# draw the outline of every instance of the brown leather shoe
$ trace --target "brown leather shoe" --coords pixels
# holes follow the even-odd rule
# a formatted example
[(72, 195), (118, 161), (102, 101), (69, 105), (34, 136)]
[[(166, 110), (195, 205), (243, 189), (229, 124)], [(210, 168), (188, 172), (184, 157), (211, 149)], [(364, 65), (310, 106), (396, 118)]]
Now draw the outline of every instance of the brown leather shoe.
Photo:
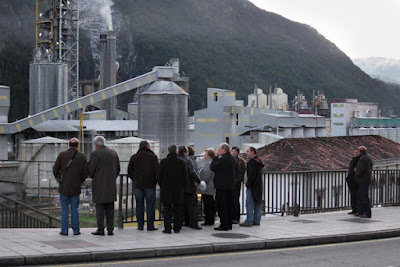
[(238, 224), (243, 227), (252, 227), (252, 224), (250, 224), (245, 222), (243, 223)]

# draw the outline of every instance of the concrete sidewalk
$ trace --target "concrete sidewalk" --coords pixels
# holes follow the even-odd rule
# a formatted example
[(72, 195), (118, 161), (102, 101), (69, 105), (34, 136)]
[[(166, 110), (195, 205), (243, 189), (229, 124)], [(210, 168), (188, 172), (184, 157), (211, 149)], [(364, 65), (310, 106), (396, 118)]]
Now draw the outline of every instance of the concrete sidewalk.
[(162, 234), (163, 226), (154, 232), (140, 231), (135, 228), (115, 229), (115, 236), (91, 236), (92, 229), (87, 228), (81, 229), (82, 234), (78, 236), (63, 236), (59, 235), (60, 229), (0, 229), (0, 265), (21, 265), (48, 264), (128, 259), (197, 254), (256, 249), (262, 249), (353, 241), (389, 237), (400, 236), (400, 207), (389, 207), (372, 209), (373, 219), (362, 219), (349, 214), (345, 211), (285, 217), (275, 216), (262, 217), (261, 226), (245, 228), (235, 224), (232, 231), (226, 232), (215, 231), (213, 227), (205, 227), (201, 230), (196, 230), (184, 227), (180, 234)]

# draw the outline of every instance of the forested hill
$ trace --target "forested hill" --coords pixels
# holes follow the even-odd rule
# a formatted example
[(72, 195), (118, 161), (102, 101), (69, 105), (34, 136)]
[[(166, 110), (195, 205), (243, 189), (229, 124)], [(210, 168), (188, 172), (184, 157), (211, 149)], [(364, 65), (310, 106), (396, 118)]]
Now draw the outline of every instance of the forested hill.
[[(310, 26), (290, 21), (279, 15), (262, 10), (245, 0), (116, 0), (111, 8), (115, 30), (117, 35), (119, 70), (119, 81), (147, 72), (155, 65), (165, 64), (171, 57), (179, 57), (181, 61), (181, 68), (190, 78), (190, 111), (202, 108), (206, 98), (206, 87), (216, 87), (236, 90), (239, 99), (245, 99), (256, 84), (265, 90), (276, 84), (293, 98), (298, 89), (303, 91), (309, 100), (313, 89), (323, 91), (328, 98), (357, 98), (363, 101), (378, 101), (383, 106), (396, 108), (400, 99), (399, 92), (370, 77), (353, 64), (349, 57)], [(34, 38), (34, 1), (14, 0), (0, 0), (1, 34), (8, 30), (3, 27), (4, 23), (14, 30), (19, 27), (26, 33), (24, 38), (19, 38), (13, 34), (17, 41), (13, 44), (0, 36), (0, 83), (13, 87), (14, 104), (12, 118), (20, 117), (27, 113), (26, 98), (20, 99), (15, 95), (27, 94), (28, 68), (32, 53)], [(89, 0), (81, 0), (82, 5), (81, 42), (81, 78), (93, 78), (97, 52), (93, 44), (95, 20), (100, 16)], [(9, 8), (20, 23), (11, 26), (3, 16)], [(121, 108), (133, 98), (130, 96), (120, 100)], [(25, 7), (25, 12), (17, 12)], [(24, 49), (17, 52), (13, 49)], [(21, 102), (25, 105), (14, 105)], [(28, 13), (33, 17), (27, 18)], [(13, 77), (18, 74), (18, 78)]]

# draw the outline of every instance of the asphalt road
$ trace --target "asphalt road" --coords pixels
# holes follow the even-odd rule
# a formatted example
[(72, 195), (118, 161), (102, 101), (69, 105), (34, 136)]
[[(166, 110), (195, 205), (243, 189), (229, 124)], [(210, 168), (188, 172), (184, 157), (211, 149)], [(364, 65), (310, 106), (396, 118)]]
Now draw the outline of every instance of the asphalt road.
[(394, 238), (356, 242), (292, 248), (226, 253), (201, 255), (161, 258), (157, 258), (138, 260), (91, 263), (83, 264), (63, 265), (66, 266), (110, 266), (114, 267), (131, 266), (200, 266), (227, 266), (231, 267), (236, 266), (243, 266), (247, 267), (252, 266), (328, 266), (395, 266), (400, 267), (400, 237)]

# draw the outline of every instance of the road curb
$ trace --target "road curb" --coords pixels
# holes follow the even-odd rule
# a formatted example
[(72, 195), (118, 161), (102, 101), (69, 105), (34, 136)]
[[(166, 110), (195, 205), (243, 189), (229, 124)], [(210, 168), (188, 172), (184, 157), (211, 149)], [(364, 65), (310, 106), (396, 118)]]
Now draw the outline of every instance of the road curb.
[(156, 250), (154, 249), (130, 249), (126, 250), (123, 250), (119, 251), (115, 250), (111, 251), (101, 251), (91, 252), (91, 257), (92, 261), (96, 262), (100, 261), (117, 260), (127, 260), (132, 259), (149, 258), (156, 257)]
[(22, 256), (18, 256), (4, 257), (0, 258), (0, 266), (40, 265), (41, 264), (62, 264), (82, 262), (95, 262), (111, 260), (122, 260), (164, 257), (171, 256), (178, 256), (200, 254), (220, 253), (227, 252), (253, 250), (272, 249), (296, 247), (311, 245), (320, 245), (332, 243), (342, 243), (367, 240), (379, 239), (395, 237), (400, 237), (400, 228), (388, 230), (364, 232), (334, 235), (318, 236), (293, 238), (275, 239), (259, 240), (239, 242), (232, 242), (213, 244), (204, 244), (184, 246), (151, 248), (147, 249), (135, 249), (104, 251), (87, 252), (79, 253), (57, 254)]

